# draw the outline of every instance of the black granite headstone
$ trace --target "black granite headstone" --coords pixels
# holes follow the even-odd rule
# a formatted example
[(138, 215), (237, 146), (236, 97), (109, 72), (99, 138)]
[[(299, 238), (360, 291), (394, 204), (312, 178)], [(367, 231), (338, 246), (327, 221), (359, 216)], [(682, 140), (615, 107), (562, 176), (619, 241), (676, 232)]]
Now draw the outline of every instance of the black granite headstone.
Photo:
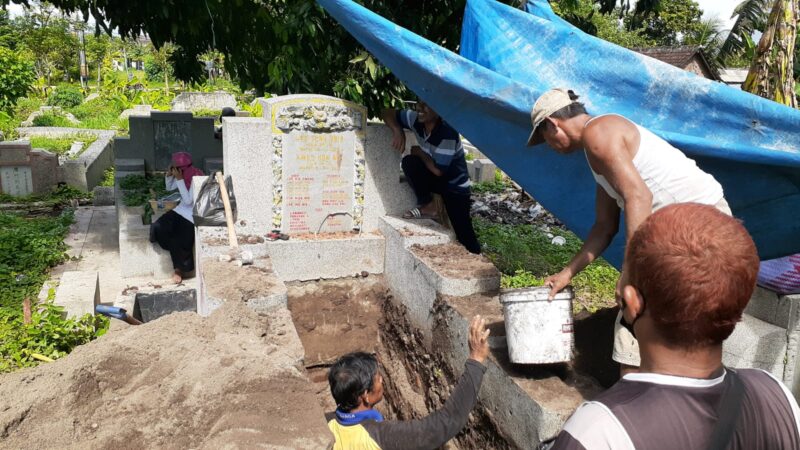
[(165, 291), (150, 293), (140, 293), (136, 294), (133, 312), (133, 316), (137, 319), (143, 322), (148, 322), (174, 312), (185, 311), (197, 312), (197, 299), (196, 290), (192, 289), (172, 291)]

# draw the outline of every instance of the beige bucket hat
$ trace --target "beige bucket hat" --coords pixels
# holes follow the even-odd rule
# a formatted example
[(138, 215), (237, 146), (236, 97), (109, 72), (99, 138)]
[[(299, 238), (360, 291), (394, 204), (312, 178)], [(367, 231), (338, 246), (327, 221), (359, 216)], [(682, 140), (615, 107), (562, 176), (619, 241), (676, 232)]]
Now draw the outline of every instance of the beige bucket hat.
[(570, 97), (568, 89), (561, 88), (557, 88), (548, 91), (541, 95), (536, 101), (531, 111), (532, 130), (527, 143), (528, 147), (540, 144), (545, 141), (539, 132), (538, 134), (540, 124), (549, 116), (555, 112), (573, 103)]

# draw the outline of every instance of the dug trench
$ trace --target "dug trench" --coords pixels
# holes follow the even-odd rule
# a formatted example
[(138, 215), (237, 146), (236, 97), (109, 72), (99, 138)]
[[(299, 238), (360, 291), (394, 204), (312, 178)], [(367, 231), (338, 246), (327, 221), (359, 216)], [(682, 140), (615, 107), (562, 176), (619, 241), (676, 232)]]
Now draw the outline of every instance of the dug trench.
[[(438, 298), (432, 311), (434, 323), (433, 338), (428, 341), (420, 330), (413, 326), (404, 305), (395, 299), (381, 276), (372, 275), (367, 278), (357, 278), (288, 283), (288, 305), (305, 351), (305, 365), (310, 379), (316, 388), (317, 399), (325, 412), (331, 413), (335, 408), (327, 380), (328, 369), (337, 357), (352, 351), (363, 351), (377, 354), (384, 380), (385, 399), (375, 407), (388, 419), (409, 420), (421, 418), (442, 406), (460, 377), (463, 366), (453, 368), (448, 362), (454, 350), (447, 343), (448, 324), (445, 317), (456, 309), (463, 315), (479, 312), (481, 302), (497, 302), (495, 295), (478, 298)], [(615, 310), (605, 310), (576, 318), (576, 358), (571, 363), (535, 366), (519, 366), (508, 363), (505, 347), (493, 348), (490, 358), (508, 374), (524, 379), (528, 392), (532, 389), (551, 406), (560, 407), (565, 419), (576, 405), (576, 389), (584, 397), (590, 397), (615, 381), (618, 369), (610, 363), (612, 326)], [(467, 426), (443, 448), (454, 449), (496, 449), (519, 448), (503, 436), (503, 428), (484, 403), (480, 402), (471, 414)], [(493, 336), (502, 338), (505, 334), (502, 317), (493, 316), (488, 324)]]

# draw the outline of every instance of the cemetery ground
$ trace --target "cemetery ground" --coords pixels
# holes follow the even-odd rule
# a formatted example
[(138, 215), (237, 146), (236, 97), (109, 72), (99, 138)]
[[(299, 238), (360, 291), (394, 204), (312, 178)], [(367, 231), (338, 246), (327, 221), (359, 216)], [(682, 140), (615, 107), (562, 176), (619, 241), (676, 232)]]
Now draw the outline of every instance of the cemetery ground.
[[(117, 212), (113, 206), (86, 206), (91, 194), (61, 187), (48, 194), (0, 198), (0, 246), (3, 250), (0, 316), (0, 372), (6, 372), (0, 385), (0, 398), (11, 399), (0, 412), (3, 446), (118, 446), (128, 442), (147, 442), (149, 446), (212, 448), (231, 441), (242, 443), (269, 442), (293, 448), (321, 448), (329, 437), (322, 420), (307, 422), (332, 407), (325, 374), (335, 356), (357, 348), (378, 353), (387, 384), (387, 400), (381, 407), (388, 418), (417, 418), (442, 405), (460, 373), (458, 358), (464, 344), (459, 332), (463, 318), (478, 312), (491, 318), (494, 336), (503, 338), (502, 315), (498, 310), (496, 287), (535, 286), (565, 263), (581, 242), (500, 173), (494, 181), (475, 185), (474, 223), (488, 260), (470, 256), (437, 229), (400, 224), (386, 225), (397, 241), (416, 240), (427, 244), (399, 250), (402, 265), (427, 266), (438, 279), (432, 312), (433, 332), (419, 331), (419, 313), (396, 302), (397, 281), (365, 271), (332, 280), (286, 281), (284, 294), (289, 308), (256, 313), (232, 302), (206, 318), (191, 312), (178, 312), (135, 328), (91, 314), (64, 319), (47, 279), (87, 270), (99, 273), (101, 297), (158, 295), (168, 283), (157, 277), (122, 280)], [(590, 373), (606, 385), (613, 370), (599, 362), (590, 337), (610, 327), (615, 270), (600, 261), (587, 270), (587, 278), (576, 281), (576, 310), (581, 312), (576, 330), (580, 356), (573, 365), (523, 371), (510, 365), (502, 347), (495, 351), (491, 395), (520, 396), (505, 414), (528, 414), (540, 407), (537, 424), (529, 429), (504, 430), (488, 409), (478, 411), (456, 445), (460, 448), (506, 448), (552, 433), (583, 397), (599, 389), (598, 382), (579, 373)], [(157, 173), (116, 178), (113, 166), (105, 170), (101, 185), (118, 187), (117, 208), (141, 208), (146, 219), (150, 196), (163, 194), (163, 178)], [(106, 95), (65, 110), (86, 121), (79, 107), (95, 115), (94, 128), (111, 129), (124, 138), (128, 121), (106, 120), (119, 110)], [(215, 291), (246, 298), (265, 294), (235, 283), (237, 271), (215, 273), (222, 281)], [(42, 138), (34, 144), (60, 153), (84, 136), (80, 133), (62, 138)], [(251, 276), (264, 282), (265, 289), (284, 286), (270, 267), (259, 267)], [(352, 238), (352, 234), (323, 233), (321, 245)], [(242, 244), (264, 243), (263, 236), (238, 236)], [(282, 416), (281, 421), (266, 427), (262, 417)], [(434, 252), (448, 260), (445, 265), (431, 253), (430, 242), (438, 242)], [(25, 298), (33, 300), (29, 320), (22, 303)], [(222, 397), (231, 400), (224, 404), (202, 400)], [(216, 112), (197, 110), (195, 116), (211, 115)], [(330, 264), (319, 271), (338, 270)], [(366, 241), (378, 238), (367, 232)]]

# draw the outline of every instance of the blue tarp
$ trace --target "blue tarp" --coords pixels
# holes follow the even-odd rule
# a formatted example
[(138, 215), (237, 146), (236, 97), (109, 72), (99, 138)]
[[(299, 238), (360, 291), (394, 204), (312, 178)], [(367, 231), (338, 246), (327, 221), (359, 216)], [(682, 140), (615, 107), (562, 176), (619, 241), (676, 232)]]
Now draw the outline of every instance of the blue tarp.
[[(491, 0), (469, 0), (463, 21), (461, 57), (379, 16), (350, 0), (317, 0), (321, 5), (377, 58), (502, 169), (580, 237), (585, 238), (593, 222), (595, 184), (582, 153), (559, 155), (543, 145), (532, 149), (525, 146), (530, 130), (529, 112), (538, 95), (553, 87), (569, 87), (581, 96), (591, 114), (620, 113), (645, 126), (683, 150), (720, 181), (735, 215), (743, 220), (764, 259), (800, 252), (800, 177), (800, 112), (697, 76), (582, 33), (552, 13), (546, 1), (529, 0), (526, 12)], [(617, 266), (621, 263), (624, 241), (623, 231), (603, 256)]]

